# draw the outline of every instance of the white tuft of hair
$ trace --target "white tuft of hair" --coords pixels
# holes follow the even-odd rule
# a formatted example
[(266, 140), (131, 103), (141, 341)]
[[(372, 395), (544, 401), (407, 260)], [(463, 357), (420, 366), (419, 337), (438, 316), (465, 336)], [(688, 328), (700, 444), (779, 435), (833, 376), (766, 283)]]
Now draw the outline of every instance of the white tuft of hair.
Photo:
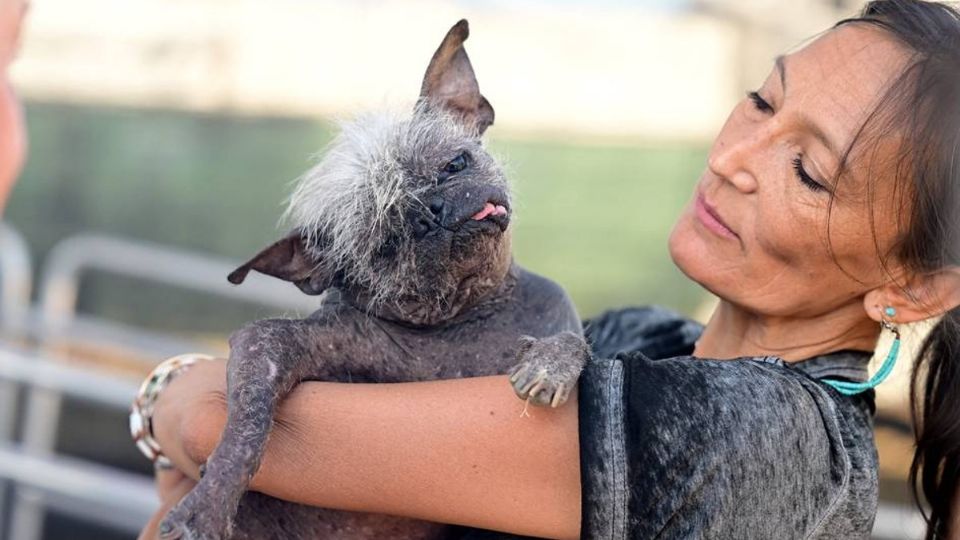
[(340, 132), (331, 142), (318, 162), (298, 180), (289, 200), (283, 220), (306, 236), (308, 245), (319, 264), (329, 270), (342, 271), (355, 283), (367, 289), (373, 296), (371, 304), (390, 297), (398, 298), (406, 292), (411, 260), (399, 261), (392, 270), (376, 266), (378, 251), (388, 238), (410, 239), (405, 213), (421, 203), (420, 196), (428, 187), (405, 166), (429, 157), (430, 149), (442, 148), (456, 142), (475, 138), (462, 123), (438, 107), (418, 106), (412, 115), (393, 112), (368, 113), (340, 124)]

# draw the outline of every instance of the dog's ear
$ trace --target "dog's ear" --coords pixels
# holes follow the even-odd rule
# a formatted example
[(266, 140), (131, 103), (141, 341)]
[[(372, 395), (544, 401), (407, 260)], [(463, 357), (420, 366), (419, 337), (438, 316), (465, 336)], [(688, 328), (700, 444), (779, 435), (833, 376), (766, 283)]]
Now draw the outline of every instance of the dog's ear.
[(288, 281), (292, 282), (306, 294), (317, 295), (321, 293), (332, 285), (332, 279), (311, 256), (306, 244), (306, 240), (300, 232), (296, 231), (264, 249), (247, 262), (229, 274), (228, 279), (232, 284), (239, 284), (243, 282), (249, 272), (253, 270)]
[(462, 118), (464, 122), (476, 129), (478, 134), (482, 134), (494, 121), (494, 110), (485, 97), (480, 94), (479, 87), (471, 64), (463, 44), (470, 34), (467, 20), (460, 20), (448, 32), (440, 46), (434, 54), (428, 67), (422, 84), (420, 98), (440, 105)]

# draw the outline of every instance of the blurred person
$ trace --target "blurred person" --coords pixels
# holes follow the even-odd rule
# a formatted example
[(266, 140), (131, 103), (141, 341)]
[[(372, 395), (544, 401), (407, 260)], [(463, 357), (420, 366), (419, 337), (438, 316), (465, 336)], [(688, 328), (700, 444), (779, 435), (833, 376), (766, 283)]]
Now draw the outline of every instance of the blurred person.
[[(913, 380), (918, 443), (911, 474), (929, 505), (927, 538), (955, 538), (960, 460), (960, 207), (960, 14), (950, 6), (916, 0), (877, 0), (796, 52), (778, 58), (767, 80), (735, 107), (711, 148), (706, 169), (668, 242), (676, 266), (721, 300), (705, 328), (658, 307), (610, 311), (587, 324), (595, 355), (568, 406), (524, 415), (505, 376), (385, 385), (303, 382), (280, 408), (264, 460), (250, 488), (280, 498), (316, 506), (395, 515), (548, 538), (869, 538), (877, 506), (877, 459), (872, 430), (873, 390), (898, 356), (899, 325), (939, 317), (918, 358)], [(155, 539), (163, 513), (188, 490), (225, 424), (225, 362), (213, 361), (191, 365), (160, 392), (153, 419), (156, 439), (176, 468), (157, 472), (165, 504), (141, 535)], [(877, 374), (870, 378), (866, 367), (882, 331), (895, 334), (894, 345)], [(464, 530), (464, 538), (495, 538), (477, 530)]]
[(29, 5), (26, 0), (0, 0), (0, 209), (1, 211), (21, 170), (26, 156), (27, 146), (26, 131), (23, 119), (22, 109), (9, 81), (9, 69), (18, 51), (22, 24)]

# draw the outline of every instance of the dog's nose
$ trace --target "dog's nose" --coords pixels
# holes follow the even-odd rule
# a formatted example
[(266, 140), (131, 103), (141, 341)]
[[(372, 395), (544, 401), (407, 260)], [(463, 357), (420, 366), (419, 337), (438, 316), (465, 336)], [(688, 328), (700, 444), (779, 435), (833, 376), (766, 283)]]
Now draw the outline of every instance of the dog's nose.
[(436, 229), (436, 225), (433, 221), (423, 218), (418, 218), (413, 224), (415, 237), (419, 239), (426, 235), (428, 233)]
[(425, 215), (421, 215), (414, 220), (414, 232), (417, 238), (420, 238), (441, 226), (442, 221), (447, 218), (447, 207), (443, 198), (439, 197), (435, 197), (430, 200), (428, 207), (431, 214), (430, 216)]
[(445, 203), (443, 199), (439, 197), (436, 197), (431, 200), (429, 207), (430, 211), (437, 216), (441, 216), (445, 209)]

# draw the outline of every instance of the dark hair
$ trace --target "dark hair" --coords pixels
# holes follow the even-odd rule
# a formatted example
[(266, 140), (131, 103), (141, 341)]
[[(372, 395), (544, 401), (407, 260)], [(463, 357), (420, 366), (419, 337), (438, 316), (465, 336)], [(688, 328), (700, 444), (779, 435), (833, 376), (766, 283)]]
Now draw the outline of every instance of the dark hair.
[[(915, 0), (875, 0), (867, 4), (858, 17), (842, 20), (836, 26), (855, 23), (872, 25), (890, 34), (904, 46), (908, 54), (907, 67), (887, 90), (867, 122), (880, 129), (872, 132), (879, 138), (895, 129), (905, 143), (895, 160), (896, 183), (895, 190), (901, 212), (898, 222), (900, 234), (892, 252), (880, 256), (892, 255), (914, 272), (926, 273), (960, 265), (960, 12), (945, 4)], [(913, 371), (911, 383), (911, 407), (917, 444), (910, 470), (910, 480), (916, 501), (927, 522), (926, 539), (947, 538), (950, 523), (958, 517), (954, 503), (960, 504), (960, 308), (945, 313), (922, 345)], [(923, 507), (922, 498), (926, 501), (930, 513)], [(857, 138), (866, 132), (866, 123)]]

